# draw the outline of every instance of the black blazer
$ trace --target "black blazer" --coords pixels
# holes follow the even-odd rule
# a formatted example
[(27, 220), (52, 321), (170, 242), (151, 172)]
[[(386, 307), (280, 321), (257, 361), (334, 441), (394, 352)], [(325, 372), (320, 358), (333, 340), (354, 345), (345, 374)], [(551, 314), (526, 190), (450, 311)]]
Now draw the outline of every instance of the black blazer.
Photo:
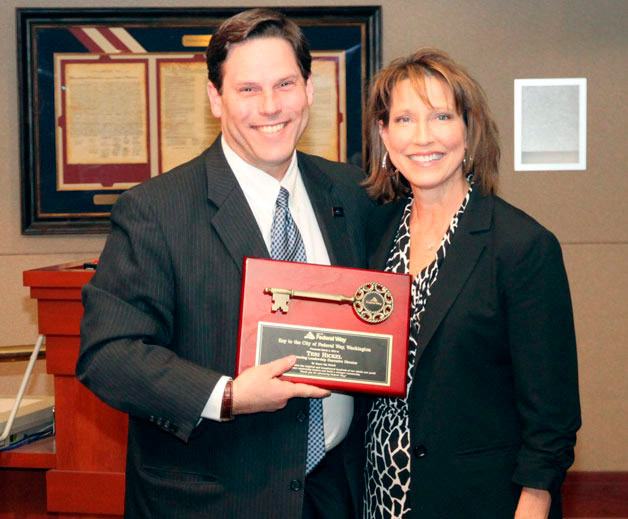
[[(234, 373), (239, 311), (242, 260), (244, 256), (268, 257), (268, 252), (247, 201), (224, 157), (219, 140), (199, 157), (122, 195), (112, 211), (112, 232), (104, 248), (97, 272), (82, 294), (85, 307), (77, 377), (104, 401), (130, 415), (126, 482), (126, 514), (130, 517), (230, 517), (247, 518), (278, 517), (301, 517), (307, 423), (307, 400), (294, 398), (282, 411), (239, 416), (228, 424), (204, 420), (198, 425), (200, 414), (219, 376)], [(299, 153), (297, 161), (333, 265), (360, 266), (365, 264), (364, 214), (370, 202), (357, 183), (363, 177), (359, 169)], [(333, 211), (334, 207), (344, 207), (343, 213)]]
[[(512, 518), (522, 485), (552, 491), (552, 517), (561, 517), (559, 487), (574, 457), (575, 434), (580, 425), (575, 338), (569, 290), (560, 247), (554, 236), (526, 214), (494, 196), (483, 196), (475, 189), (457, 228), (423, 315), (418, 339), (419, 349), (409, 401), (412, 459), (411, 518), (431, 519), (442, 518)], [(383, 269), (398, 228), (406, 199), (377, 208), (370, 220), (369, 266)], [(354, 450), (348, 461), (354, 476), (353, 496), (360, 501), (364, 449)], [(355, 447), (364, 436), (366, 401), (355, 419), (351, 432)]]

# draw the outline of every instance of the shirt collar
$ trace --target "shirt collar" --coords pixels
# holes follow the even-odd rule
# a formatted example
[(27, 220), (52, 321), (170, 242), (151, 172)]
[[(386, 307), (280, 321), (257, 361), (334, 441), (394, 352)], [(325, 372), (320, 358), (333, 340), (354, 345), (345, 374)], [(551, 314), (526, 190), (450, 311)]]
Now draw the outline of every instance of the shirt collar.
[(298, 164), (296, 151), (293, 153), (291, 161), (285, 174), (280, 182), (264, 171), (248, 163), (235, 152), (228, 144), (223, 136), (221, 136), (221, 143), (224, 155), (226, 160), (233, 172), (240, 186), (249, 199), (249, 194), (257, 199), (266, 199), (270, 197), (273, 207), (279, 192), (280, 186), (285, 187), (289, 192), (291, 196), (294, 193), (298, 175)]

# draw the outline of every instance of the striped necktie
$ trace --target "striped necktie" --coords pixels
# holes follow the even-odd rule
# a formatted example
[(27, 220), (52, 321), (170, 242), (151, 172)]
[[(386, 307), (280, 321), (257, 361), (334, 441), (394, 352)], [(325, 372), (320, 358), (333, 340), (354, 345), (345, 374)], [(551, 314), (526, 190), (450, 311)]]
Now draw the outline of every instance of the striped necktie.
[[(271, 229), (271, 257), (274, 259), (298, 262), (306, 262), (306, 256), (304, 244), (300, 233), (291, 215), (289, 208), (289, 192), (282, 186), (276, 201), (274, 216)], [(322, 400), (318, 399), (309, 399), (308, 439), (306, 461), (306, 475), (323, 459), (325, 452)]]

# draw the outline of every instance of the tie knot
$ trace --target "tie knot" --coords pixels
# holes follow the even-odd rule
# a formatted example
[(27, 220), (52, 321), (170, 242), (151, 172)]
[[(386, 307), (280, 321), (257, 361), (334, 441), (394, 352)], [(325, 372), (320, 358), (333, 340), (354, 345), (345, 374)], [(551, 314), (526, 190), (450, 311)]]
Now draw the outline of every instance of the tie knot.
[(289, 194), (288, 190), (284, 187), (281, 187), (276, 201), (276, 206), (279, 207), (284, 208), (288, 208)]

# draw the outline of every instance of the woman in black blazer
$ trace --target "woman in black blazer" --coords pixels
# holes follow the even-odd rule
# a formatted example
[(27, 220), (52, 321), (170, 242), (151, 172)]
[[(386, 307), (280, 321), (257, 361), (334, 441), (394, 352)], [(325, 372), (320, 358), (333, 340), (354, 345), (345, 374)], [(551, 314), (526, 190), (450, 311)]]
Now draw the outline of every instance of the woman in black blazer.
[(497, 132), (480, 85), (442, 51), (425, 49), (395, 61), (378, 75), (372, 87), (367, 114), (370, 168), (368, 190), (383, 204), (374, 211), (370, 224), (370, 267), (413, 275), (411, 332), (407, 398), (380, 398), (364, 403), (363, 428), (356, 426), (366, 457), (362, 500), (363, 517), (444, 518), (532, 518), (561, 517), (559, 488), (572, 461), (576, 432), (580, 425), (575, 339), (569, 288), (557, 238), (529, 216), (494, 195), (500, 155)]

